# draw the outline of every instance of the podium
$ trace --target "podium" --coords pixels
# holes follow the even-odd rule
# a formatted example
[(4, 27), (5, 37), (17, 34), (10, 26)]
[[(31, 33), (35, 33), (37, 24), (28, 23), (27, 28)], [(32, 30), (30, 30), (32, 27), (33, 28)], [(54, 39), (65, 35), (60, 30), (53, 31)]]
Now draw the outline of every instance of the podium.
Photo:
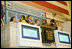
[[(41, 40), (41, 32), (40, 32), (40, 27), (39, 26), (31, 25), (30, 24), (24, 24), (24, 23), (18, 22), (18, 23), (15, 23), (15, 22), (10, 22), (11, 23), (6, 24), (1, 28), (1, 46), (2, 48), (35, 48), (35, 47), (42, 47), (42, 42), (41, 42), (42, 40)], [(28, 26), (29, 31), (32, 28), (32, 29), (36, 28), (38, 31), (37, 31), (37, 34), (39, 35), (39, 39), (30, 39), (30, 38), (26, 38), (26, 37), (24, 38), (22, 36), (23, 34), (22, 32), (23, 29), (22, 29), (22, 26)], [(32, 33), (34, 34), (33, 32), (33, 30), (31, 30), (31, 35)], [(25, 31), (26, 33), (29, 33), (29, 32)], [(31, 36), (28, 34), (28, 36)], [(34, 36), (34, 37), (37, 37), (37, 36)], [(24, 28), (25, 30), (27, 30)], [(30, 27), (31, 27), (31, 28)], [(30, 29), (29, 28), (30, 28)], [(36, 32), (36, 31), (35, 31)], [(39, 33), (39, 34), (38, 33)], [(36, 34), (35, 34), (36, 35)], [(33, 35), (32, 35), (33, 36)]]
[(40, 25), (42, 29), (42, 42), (45, 43), (50, 43), (55, 42), (54, 37), (54, 32), (53, 31), (55, 30), (55, 26), (53, 27), (47, 24), (45, 25)]
[(71, 48), (71, 41), (70, 34), (67, 32), (58, 30), (54, 30), (54, 34), (56, 46), (56, 48)]
[[(40, 43), (42, 40), (38, 41), (39, 43), (37, 43), (37, 47), (29, 46), (29, 45), (28, 46), (21, 46), (19, 45), (20, 44), (19, 42), (22, 40), (18, 39), (18, 37), (20, 37), (18, 33), (19, 33), (17, 29), (18, 28), (18, 25), (17, 25), (18, 23), (15, 23), (15, 22), (9, 22), (9, 23), (4, 25), (3, 27), (1, 27), (1, 48), (55, 48), (55, 44), (52, 44), (50, 45), (48, 43)], [(40, 26), (30, 25), (28, 24), (29, 26), (32, 26), (36, 28), (39, 28)], [(29, 42), (29, 43), (32, 43), (32, 42)], [(28, 42), (28, 40), (26, 42)], [(23, 43), (23, 45), (25, 44)], [(26, 24), (25, 24), (26, 25)], [(20, 28), (19, 29), (20, 29)], [(40, 30), (39, 30), (40, 31)], [(41, 34), (41, 33), (40, 34)], [(37, 41), (36, 41), (37, 42)], [(34, 43), (34, 42), (33, 43)], [(41, 46), (40, 46), (41, 45)], [(40, 47), (39, 47), (40, 46)]]
[(4, 25), (1, 29), (1, 47), (4, 48), (17, 48), (18, 47), (16, 35), (17, 31), (16, 32), (17, 24), (18, 23), (11, 22), (9, 23)]

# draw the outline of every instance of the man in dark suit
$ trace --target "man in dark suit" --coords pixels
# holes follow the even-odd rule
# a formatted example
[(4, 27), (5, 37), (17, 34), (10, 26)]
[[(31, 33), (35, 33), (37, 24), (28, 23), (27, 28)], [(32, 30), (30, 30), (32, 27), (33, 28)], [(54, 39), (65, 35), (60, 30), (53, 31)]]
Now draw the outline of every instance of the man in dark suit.
[(34, 23), (33, 19), (32, 21), (32, 16), (30, 15), (28, 15), (26, 22), (33, 25)]

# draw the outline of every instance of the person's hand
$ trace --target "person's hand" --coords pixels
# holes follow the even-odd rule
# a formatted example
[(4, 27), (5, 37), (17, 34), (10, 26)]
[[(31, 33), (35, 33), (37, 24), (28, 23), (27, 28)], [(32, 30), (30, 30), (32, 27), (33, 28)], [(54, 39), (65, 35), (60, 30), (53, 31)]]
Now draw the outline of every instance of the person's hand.
[(30, 23), (34, 23), (34, 21), (30, 21)]
[(34, 21), (31, 22), (34, 23)]
[(16, 21), (18, 24), (19, 21), (20, 20)]

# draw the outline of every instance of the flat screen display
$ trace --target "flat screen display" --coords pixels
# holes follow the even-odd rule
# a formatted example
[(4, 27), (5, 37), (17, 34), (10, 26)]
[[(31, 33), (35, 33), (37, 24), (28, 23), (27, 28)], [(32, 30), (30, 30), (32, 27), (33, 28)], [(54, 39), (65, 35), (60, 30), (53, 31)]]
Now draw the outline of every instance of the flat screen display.
[(59, 42), (64, 43), (69, 43), (70, 45), (70, 41), (69, 34), (65, 34), (65, 33), (58, 32), (59, 40)]
[(39, 34), (39, 28), (36, 28), (28, 26), (22, 25), (22, 38), (26, 38), (35, 39), (40, 39)]

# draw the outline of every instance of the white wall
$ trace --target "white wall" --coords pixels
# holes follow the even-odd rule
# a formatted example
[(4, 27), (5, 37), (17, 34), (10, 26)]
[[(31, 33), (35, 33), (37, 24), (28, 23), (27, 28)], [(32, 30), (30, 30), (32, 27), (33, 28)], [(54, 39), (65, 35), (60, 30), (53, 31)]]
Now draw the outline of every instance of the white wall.
[(71, 36), (71, 21), (68, 21), (62, 24), (63, 30), (64, 31), (68, 32)]

